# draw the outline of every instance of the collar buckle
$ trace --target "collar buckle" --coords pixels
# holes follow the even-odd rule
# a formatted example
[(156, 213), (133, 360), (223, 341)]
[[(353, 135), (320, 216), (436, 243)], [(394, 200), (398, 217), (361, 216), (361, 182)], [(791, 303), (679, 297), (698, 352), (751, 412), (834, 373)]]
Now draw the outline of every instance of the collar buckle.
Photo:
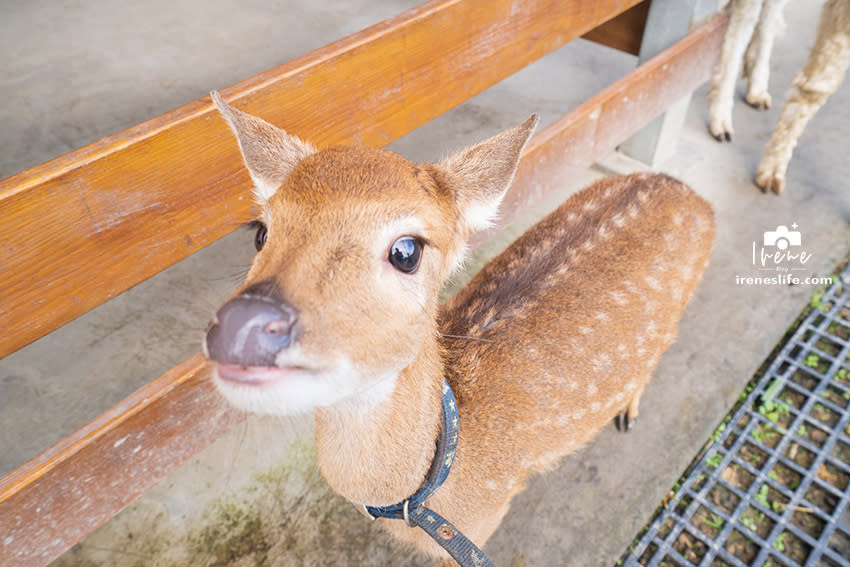
[(405, 499), (403, 503), (403, 519), (405, 523), (408, 527), (417, 527), (417, 525), (412, 522), (409, 517), (409, 505), (410, 499)]

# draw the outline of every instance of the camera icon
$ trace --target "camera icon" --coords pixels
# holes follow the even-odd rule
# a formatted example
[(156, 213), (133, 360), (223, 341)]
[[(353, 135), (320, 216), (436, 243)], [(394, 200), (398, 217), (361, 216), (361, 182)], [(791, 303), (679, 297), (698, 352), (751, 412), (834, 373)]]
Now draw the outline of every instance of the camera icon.
[(775, 246), (780, 250), (784, 250), (791, 246), (801, 246), (801, 233), (798, 231), (790, 231), (785, 225), (778, 225), (775, 231), (768, 231), (764, 232), (764, 246)]

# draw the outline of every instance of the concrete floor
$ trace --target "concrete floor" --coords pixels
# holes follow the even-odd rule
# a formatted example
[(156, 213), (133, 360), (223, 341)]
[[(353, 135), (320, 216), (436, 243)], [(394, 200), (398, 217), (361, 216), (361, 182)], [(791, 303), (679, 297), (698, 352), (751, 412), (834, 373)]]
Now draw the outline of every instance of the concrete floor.
[[(606, 429), (592, 445), (568, 457), (557, 470), (537, 478), (514, 502), (510, 514), (485, 548), (498, 565), (570, 565), (595, 567), (612, 565), (729, 408), (743, 387), (815, 289), (809, 286), (749, 287), (736, 285), (735, 276), (758, 275), (750, 261), (751, 247), (768, 230), (797, 221), (811, 259), (806, 275), (829, 275), (850, 244), (850, 90), (846, 86), (831, 98), (805, 131), (791, 165), (785, 196), (760, 195), (750, 181), (778, 116), (782, 97), (812, 44), (818, 14), (810, 1), (788, 6), (786, 18), (796, 26), (777, 42), (770, 85), (777, 106), (765, 113), (737, 104), (735, 144), (717, 144), (707, 133), (706, 87), (696, 93), (675, 154), (656, 168), (681, 177), (716, 206), (718, 235), (711, 267), (684, 318), (678, 340), (664, 357), (642, 402), (641, 423), (627, 436)], [(322, 45), (414, 5), (416, 1), (295, 3), (290, 1), (117, 3), (101, 1), (4, 3), (0, 10), (0, 95), (0, 177), (4, 177), (132, 125)], [(325, 487), (314, 466), (310, 418), (252, 418), (202, 453), (58, 561), (57, 565), (391, 565), (408, 562), (408, 556)], [(0, 474), (6, 473), (196, 351), (209, 315), (237, 281), (252, 257), (252, 235), (241, 230), (63, 328), (0, 362)], [(516, 123), (535, 110), (550, 122), (634, 67), (633, 57), (579, 40), (393, 144), (390, 148), (416, 160), (430, 160)], [(641, 167), (625, 159), (608, 159), (561, 189), (559, 200), (601, 175)], [(413, 557), (408, 564), (425, 566), (430, 562)]]

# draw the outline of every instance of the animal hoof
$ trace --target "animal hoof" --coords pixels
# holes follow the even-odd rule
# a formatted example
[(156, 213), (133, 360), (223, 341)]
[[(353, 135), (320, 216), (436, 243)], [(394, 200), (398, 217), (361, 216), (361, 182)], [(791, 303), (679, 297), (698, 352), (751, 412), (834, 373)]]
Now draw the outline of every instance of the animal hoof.
[(719, 142), (731, 142), (733, 131), (731, 123), (731, 116), (729, 119), (711, 120), (709, 126), (709, 130), (712, 136)]
[(636, 420), (636, 418), (630, 419), (628, 409), (618, 414), (615, 418), (615, 426), (618, 431), (625, 433), (629, 432)]
[(777, 174), (772, 174), (763, 171), (759, 171), (756, 176), (755, 181), (756, 185), (764, 192), (770, 191), (778, 195), (783, 192), (785, 182), (784, 178)]
[(768, 110), (771, 106), (771, 96), (767, 93), (760, 94), (748, 94), (745, 99), (748, 104), (752, 107), (758, 110)]
[(732, 133), (730, 129), (721, 128), (717, 130), (713, 129), (710, 130), (713, 137), (719, 142), (731, 142), (732, 138)]

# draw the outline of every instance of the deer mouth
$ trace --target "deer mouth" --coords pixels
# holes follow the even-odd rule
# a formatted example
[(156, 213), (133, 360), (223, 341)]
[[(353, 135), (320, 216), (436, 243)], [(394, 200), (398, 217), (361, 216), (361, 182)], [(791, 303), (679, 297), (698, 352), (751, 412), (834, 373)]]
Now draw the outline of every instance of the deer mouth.
[(296, 373), (300, 374), (306, 371), (304, 368), (295, 366), (283, 367), (271, 367), (239, 366), (217, 363), (215, 367), (215, 373), (220, 380), (231, 383), (252, 386), (260, 386), (272, 383), (290, 376)]

